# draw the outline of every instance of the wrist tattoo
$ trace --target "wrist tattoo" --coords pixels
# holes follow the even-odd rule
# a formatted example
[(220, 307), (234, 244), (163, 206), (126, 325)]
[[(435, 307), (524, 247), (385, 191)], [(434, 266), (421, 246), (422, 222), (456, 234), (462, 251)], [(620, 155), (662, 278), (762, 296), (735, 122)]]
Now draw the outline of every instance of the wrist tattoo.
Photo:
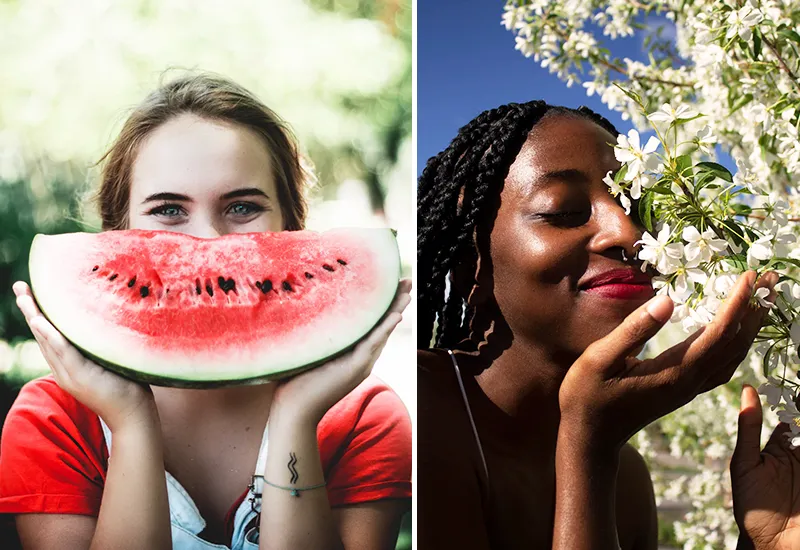
[(290, 460), (287, 465), (291, 475), (290, 483), (296, 484), (299, 478), (299, 475), (295, 467), (297, 460), (296, 454), (292, 452), (290, 455)]

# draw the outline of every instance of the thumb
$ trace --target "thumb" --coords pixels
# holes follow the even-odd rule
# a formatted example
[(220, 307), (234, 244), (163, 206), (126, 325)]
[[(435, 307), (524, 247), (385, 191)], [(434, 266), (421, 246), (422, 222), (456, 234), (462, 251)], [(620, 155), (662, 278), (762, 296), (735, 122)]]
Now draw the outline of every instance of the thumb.
[(735, 478), (745, 474), (761, 463), (761, 448), (760, 439), (762, 424), (762, 406), (756, 390), (752, 386), (746, 385), (742, 389), (741, 402), (738, 423), (738, 433), (737, 440), (731, 463), (731, 471)]
[(624, 319), (622, 323), (606, 336), (590, 345), (586, 350), (583, 355), (592, 359), (592, 361), (608, 367), (619, 364), (621, 360), (633, 355), (651, 338), (657, 333), (670, 318), (674, 307), (671, 299), (663, 294), (652, 298)]

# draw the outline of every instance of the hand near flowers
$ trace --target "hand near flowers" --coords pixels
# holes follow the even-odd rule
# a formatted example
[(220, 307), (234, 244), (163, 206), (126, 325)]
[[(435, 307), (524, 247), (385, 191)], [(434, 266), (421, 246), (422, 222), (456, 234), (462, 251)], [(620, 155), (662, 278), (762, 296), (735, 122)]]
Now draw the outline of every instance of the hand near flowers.
[[(713, 321), (683, 341), (654, 358), (642, 360), (635, 357), (638, 351), (671, 318), (673, 303), (667, 296), (657, 296), (632, 313), (608, 335), (591, 344), (568, 370), (559, 390), (560, 421), (556, 449), (556, 506), (552, 549), (582, 549), (619, 548), (615, 510), (617, 475), (621, 447), (639, 429), (682, 406), (699, 394), (727, 382), (746, 355), (761, 326), (766, 307), (751, 308), (749, 304), (756, 288), (756, 274), (750, 271), (741, 275), (727, 298), (719, 308)], [(770, 288), (770, 299), (774, 301), (777, 276), (772, 272), (758, 280), (758, 286)]]
[(742, 394), (737, 442), (731, 464), (734, 516), (741, 532), (738, 550), (800, 550), (800, 449), (791, 449), (786, 434), (790, 430), (786, 424), (778, 424), (762, 452), (760, 445), (760, 438), (762, 423), (762, 408), (757, 392), (751, 386), (744, 386)]
[(634, 355), (670, 318), (674, 306), (667, 296), (657, 296), (632, 313), (609, 335), (591, 344), (569, 369), (560, 388), (559, 397), (563, 423), (573, 421), (585, 427), (602, 446), (619, 448), (639, 429), (685, 404), (699, 394), (727, 382), (746, 355), (761, 326), (766, 307), (753, 308), (749, 304), (757, 287), (768, 287), (771, 292), (770, 299), (774, 299), (773, 285), (778, 281), (775, 273), (766, 274), (755, 284), (756, 273), (749, 271), (740, 276), (728, 297), (719, 308), (713, 321), (687, 338), (654, 358), (639, 360)]

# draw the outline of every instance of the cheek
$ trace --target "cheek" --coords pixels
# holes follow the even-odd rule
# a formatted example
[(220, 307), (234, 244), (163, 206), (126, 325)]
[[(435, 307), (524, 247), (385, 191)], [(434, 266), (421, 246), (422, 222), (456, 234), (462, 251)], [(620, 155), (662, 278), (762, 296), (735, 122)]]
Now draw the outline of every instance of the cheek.
[(284, 222), (280, 210), (274, 210), (263, 213), (254, 219), (246, 223), (237, 222), (236, 220), (228, 217), (224, 217), (222, 222), (225, 227), (225, 233), (232, 233), (269, 232), (276, 232), (284, 230)]
[(495, 297), (499, 308), (514, 333), (521, 332), (548, 338), (564, 327), (575, 308), (575, 286), (582, 272), (581, 263), (586, 253), (579, 240), (568, 232), (550, 227), (537, 226), (525, 221), (503, 224), (500, 215), (491, 239)]

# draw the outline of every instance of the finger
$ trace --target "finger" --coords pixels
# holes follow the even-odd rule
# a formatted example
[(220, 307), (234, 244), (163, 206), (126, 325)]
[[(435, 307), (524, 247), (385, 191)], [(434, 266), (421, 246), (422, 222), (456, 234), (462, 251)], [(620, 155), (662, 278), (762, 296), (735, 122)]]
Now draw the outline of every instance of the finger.
[[(402, 313), (411, 301), (409, 291), (404, 288), (410, 285), (410, 281), (406, 279), (399, 283), (397, 292), (388, 310), (389, 313), (394, 312)], [(408, 281), (408, 285), (404, 284), (404, 281)]]
[(16, 298), (16, 303), (29, 325), (33, 319), (41, 315), (40, 311), (32, 297), (28, 294), (21, 294)]
[(591, 359), (591, 361), (609, 368), (625, 366), (622, 360), (631, 355), (657, 333), (670, 318), (674, 306), (672, 300), (667, 296), (660, 295), (651, 299), (628, 316), (609, 334), (603, 338), (593, 343), (586, 349), (581, 357)]
[(391, 312), (359, 345), (357, 351), (362, 360), (367, 361), (371, 358), (379, 356), (379, 350), (383, 348), (389, 337), (397, 325), (402, 319), (402, 315), (396, 312)]
[(405, 278), (400, 280), (398, 287), (398, 292), (403, 293), (410, 293), (412, 286), (412, 280), (409, 278)]
[(760, 437), (763, 419), (761, 403), (756, 391), (752, 386), (746, 385), (742, 389), (741, 402), (738, 423), (738, 432), (736, 444), (731, 463), (731, 473), (735, 476), (742, 476), (761, 464), (761, 454)]
[(31, 330), (38, 345), (54, 377), (61, 388), (66, 390), (65, 382), (71, 378), (69, 371), (65, 368), (61, 359), (55, 352), (45, 336), (41, 332), (39, 324), (34, 322)]
[(12, 285), (12, 289), (16, 296), (18, 296), (26, 293), (30, 294), (30, 290), (28, 286), (25, 282), (21, 281), (17, 281)]
[(42, 315), (33, 320), (33, 324), (44, 338), (56, 357), (58, 357), (63, 364), (68, 367), (73, 365), (77, 365), (86, 361), (85, 357)]
[[(712, 355), (718, 352), (730, 343), (735, 337), (739, 329), (740, 323), (748, 309), (748, 305), (753, 292), (756, 273), (751, 270), (741, 275), (727, 299), (720, 306), (712, 322), (704, 327), (701, 334), (688, 345), (682, 362), (684, 368), (690, 368), (701, 359)], [(713, 370), (717, 371), (728, 365), (727, 361), (713, 362), (719, 368)], [(717, 373), (708, 371), (706, 378), (709, 379)]]

